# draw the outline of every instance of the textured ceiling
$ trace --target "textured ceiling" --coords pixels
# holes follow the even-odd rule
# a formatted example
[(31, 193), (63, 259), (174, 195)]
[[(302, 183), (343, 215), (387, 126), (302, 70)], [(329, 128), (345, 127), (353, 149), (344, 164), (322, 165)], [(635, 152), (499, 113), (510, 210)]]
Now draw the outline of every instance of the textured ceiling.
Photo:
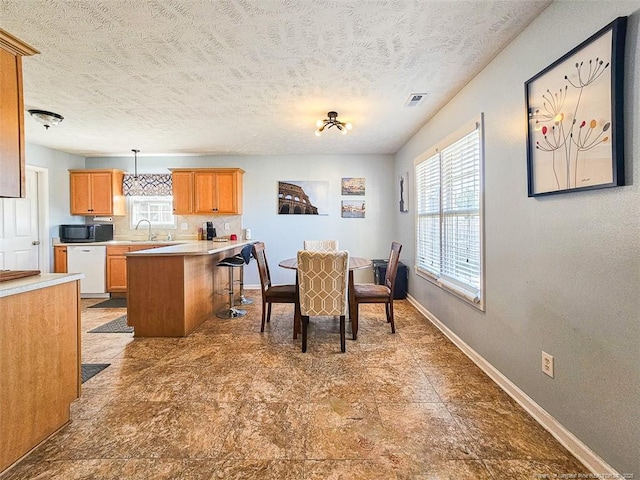
[[(25, 108), (50, 110), (66, 117), (60, 125), (47, 130), (26, 114), (26, 141), (83, 156), (128, 155), (133, 147), (145, 154), (334, 154), (395, 153), (433, 114), (451, 98), (549, 4), (551, 0), (467, 1), (363, 0), (0, 0), (0, 27), (42, 52), (23, 59)], [(354, 123), (353, 131), (344, 136), (331, 129), (318, 138), (314, 136), (315, 122), (330, 110), (339, 111), (338, 119)], [(404, 106), (411, 93), (426, 93), (426, 100), (418, 107)]]

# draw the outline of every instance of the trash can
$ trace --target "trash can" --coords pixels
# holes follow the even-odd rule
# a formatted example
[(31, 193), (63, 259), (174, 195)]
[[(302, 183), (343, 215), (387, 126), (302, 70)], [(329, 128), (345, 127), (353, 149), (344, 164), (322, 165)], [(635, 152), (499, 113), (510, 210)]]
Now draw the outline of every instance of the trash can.
[[(399, 262), (396, 277), (394, 292), (394, 299), (405, 299), (407, 295), (408, 283), (408, 274), (407, 267), (403, 263)], [(374, 280), (376, 284), (383, 285), (385, 278), (388, 264), (388, 260), (384, 259), (376, 259), (372, 261), (374, 272)]]

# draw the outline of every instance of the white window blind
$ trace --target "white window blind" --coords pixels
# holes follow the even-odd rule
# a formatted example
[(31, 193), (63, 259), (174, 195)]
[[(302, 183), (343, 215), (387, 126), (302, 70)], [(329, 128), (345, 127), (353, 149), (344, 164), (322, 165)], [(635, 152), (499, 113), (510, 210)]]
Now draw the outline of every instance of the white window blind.
[(481, 302), (482, 276), (481, 176), (480, 122), (478, 122), (446, 141), (436, 149), (436, 153), (416, 163), (417, 224), (416, 233), (416, 268), (433, 278), (442, 286), (475, 303)]

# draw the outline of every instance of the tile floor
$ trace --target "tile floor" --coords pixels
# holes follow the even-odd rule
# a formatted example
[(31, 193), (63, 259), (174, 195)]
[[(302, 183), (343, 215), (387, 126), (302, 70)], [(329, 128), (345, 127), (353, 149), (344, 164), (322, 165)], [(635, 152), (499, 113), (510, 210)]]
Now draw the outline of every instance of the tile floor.
[(83, 362), (112, 364), (83, 385), (83, 397), (72, 406), (72, 421), (5, 475), (1, 480), (52, 479), (258, 479), (262, 480), (401, 479), (536, 479), (589, 472), (406, 301), (395, 301), (397, 332), (394, 336), (383, 319), (382, 305), (361, 305), (361, 325), (357, 343), (347, 339), (347, 353), (340, 353), (337, 319), (311, 319), (308, 352), (304, 355), (292, 337), (292, 306), (275, 304), (271, 322), (261, 335), (259, 292), (249, 291), (256, 304), (247, 307), (248, 316), (231, 320), (210, 319), (188, 338), (136, 339), (130, 334), (84, 333), (127, 312), (123, 309), (86, 308), (98, 300), (83, 300)]

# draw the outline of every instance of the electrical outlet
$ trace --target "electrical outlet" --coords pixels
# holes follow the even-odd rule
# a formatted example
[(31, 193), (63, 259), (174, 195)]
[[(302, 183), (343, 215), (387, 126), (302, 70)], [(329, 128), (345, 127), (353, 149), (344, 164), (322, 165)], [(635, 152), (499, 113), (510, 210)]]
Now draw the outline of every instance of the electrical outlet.
[(183, 232), (184, 231), (188, 230), (188, 223), (185, 222), (180, 224), (180, 228)]
[(225, 231), (229, 231), (230, 229), (230, 224), (227, 222), (225, 222), (224, 225), (224, 229)]
[(546, 352), (542, 351), (542, 372), (549, 376), (549, 377), (554, 378), (554, 357)]

